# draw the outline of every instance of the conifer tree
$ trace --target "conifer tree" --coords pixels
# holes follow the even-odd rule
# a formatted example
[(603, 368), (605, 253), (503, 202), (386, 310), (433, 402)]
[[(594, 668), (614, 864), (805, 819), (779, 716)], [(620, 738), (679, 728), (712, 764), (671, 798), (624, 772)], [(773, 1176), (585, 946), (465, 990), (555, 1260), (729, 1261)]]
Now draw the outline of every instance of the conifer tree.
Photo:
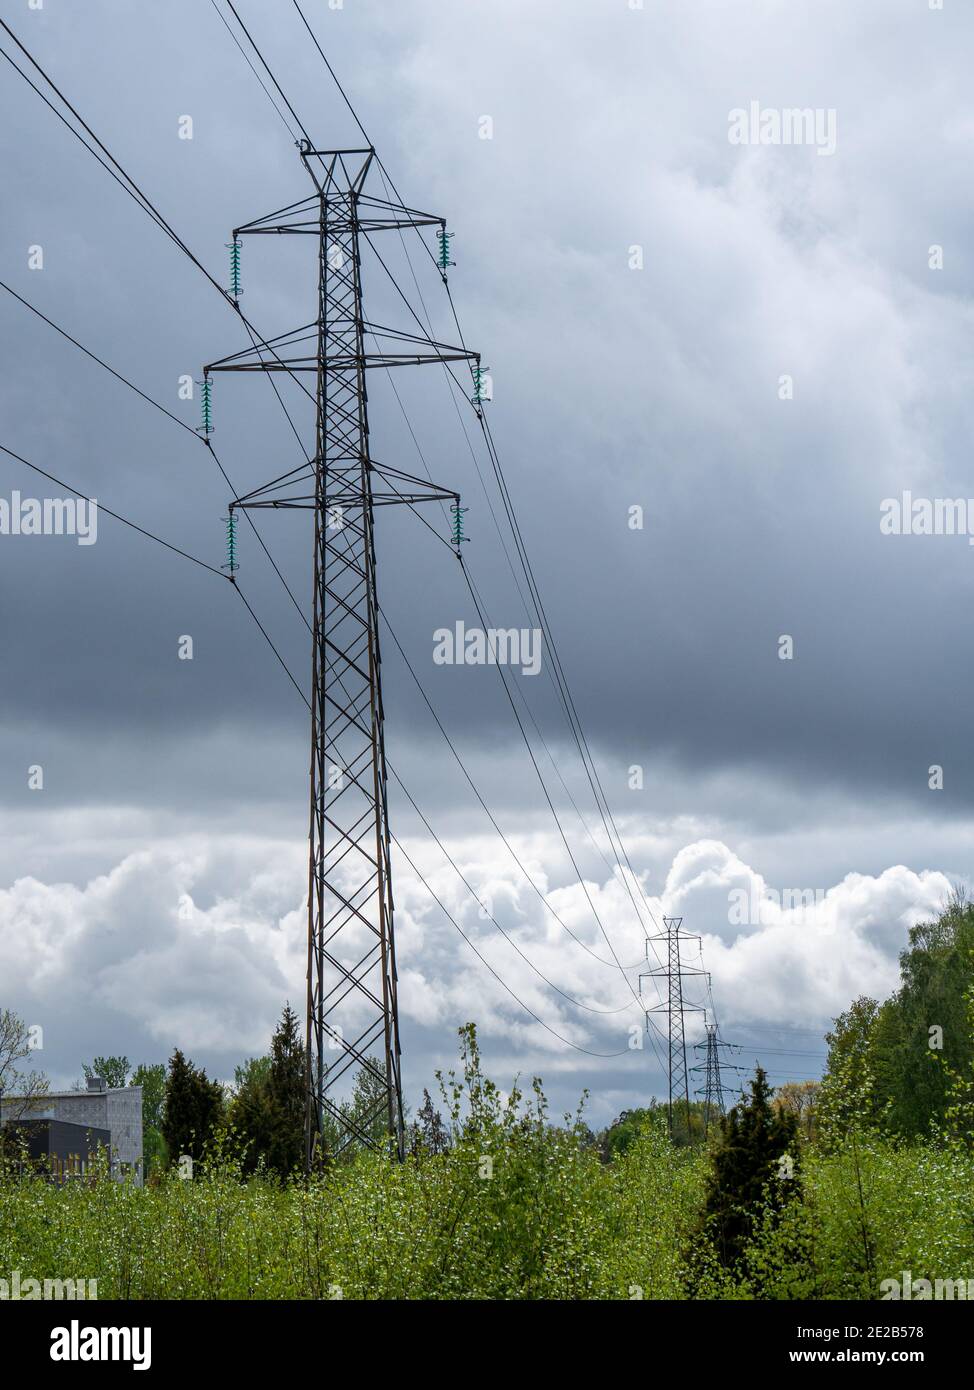
[(171, 1164), (176, 1164), (183, 1155), (189, 1155), (196, 1161), (202, 1158), (207, 1144), (222, 1117), (224, 1105), (223, 1091), (219, 1083), (208, 1079), (204, 1069), (194, 1067), (177, 1048), (170, 1059), (162, 1131)]
[(757, 1215), (770, 1204), (772, 1211), (779, 1210), (798, 1188), (800, 1161), (797, 1117), (791, 1111), (771, 1105), (772, 1090), (760, 1065), (750, 1083), (750, 1097), (738, 1103), (721, 1121), (721, 1136), (712, 1153), (705, 1205), (705, 1228), (721, 1263), (730, 1270), (739, 1264), (751, 1235)]
[(306, 1082), (305, 1069), (305, 1050), (301, 1035), (298, 1017), (287, 1002), (272, 1042), (271, 1059), (268, 1081), (269, 1096), (267, 1161), (270, 1168), (284, 1178), (302, 1166), (304, 1159)]

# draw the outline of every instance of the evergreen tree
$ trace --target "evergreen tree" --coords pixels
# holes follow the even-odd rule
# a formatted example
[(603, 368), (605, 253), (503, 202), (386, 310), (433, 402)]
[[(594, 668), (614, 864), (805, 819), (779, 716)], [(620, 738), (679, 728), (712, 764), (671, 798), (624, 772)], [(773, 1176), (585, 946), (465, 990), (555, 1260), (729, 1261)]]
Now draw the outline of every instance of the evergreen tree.
[(187, 1154), (197, 1161), (203, 1157), (205, 1149), (223, 1115), (224, 1103), (223, 1090), (219, 1083), (208, 1079), (204, 1070), (196, 1067), (176, 1048), (169, 1064), (162, 1132), (171, 1164), (177, 1163), (182, 1155)]
[(720, 1138), (712, 1152), (705, 1202), (705, 1229), (722, 1265), (729, 1270), (739, 1265), (753, 1230), (756, 1217), (769, 1208), (779, 1211), (789, 1197), (798, 1190), (800, 1162), (797, 1117), (792, 1111), (771, 1105), (772, 1090), (760, 1065), (750, 1083), (750, 1097), (742, 1100), (722, 1119)]
[(284, 1178), (303, 1166), (305, 1154), (306, 1056), (298, 1018), (287, 1002), (273, 1039), (268, 1082), (269, 1089), (267, 1162), (270, 1168)]
[(298, 1017), (287, 1003), (273, 1037), (269, 1056), (251, 1059), (236, 1071), (237, 1090), (231, 1108), (231, 1120), (242, 1146), (244, 1172), (253, 1172), (261, 1162), (271, 1171), (286, 1179), (304, 1164), (306, 1087), (305, 1048)]

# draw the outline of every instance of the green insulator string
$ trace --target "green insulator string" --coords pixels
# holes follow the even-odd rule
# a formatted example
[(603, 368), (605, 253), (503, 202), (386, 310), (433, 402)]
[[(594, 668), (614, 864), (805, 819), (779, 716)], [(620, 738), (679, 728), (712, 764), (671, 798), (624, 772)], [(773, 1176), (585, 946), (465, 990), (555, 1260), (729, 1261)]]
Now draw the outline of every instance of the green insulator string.
[(222, 568), (228, 571), (231, 579), (238, 569), (237, 554), (237, 537), (236, 533), (237, 521), (236, 513), (231, 510), (225, 520), (226, 530), (226, 561)]
[(242, 241), (235, 237), (231, 243), (226, 244), (230, 252), (230, 291), (234, 299), (238, 299), (242, 293), (241, 278), (241, 261)]
[(206, 437), (213, 433), (212, 418), (212, 383), (208, 377), (204, 377), (203, 381), (199, 383), (201, 390), (201, 424), (196, 428)]
[(468, 542), (469, 538), (464, 535), (464, 515), (469, 509), (461, 506), (457, 503), (453, 503), (450, 508), (452, 515), (452, 542), (458, 553), (461, 545)]
[(488, 376), (489, 368), (478, 365), (472, 369), (474, 390), (472, 399), (472, 403), (479, 406), (490, 398), (485, 394), (488, 384)]
[(456, 264), (450, 257), (450, 242), (455, 234), (447, 232), (445, 226), (437, 232), (437, 264), (445, 278), (448, 268)]

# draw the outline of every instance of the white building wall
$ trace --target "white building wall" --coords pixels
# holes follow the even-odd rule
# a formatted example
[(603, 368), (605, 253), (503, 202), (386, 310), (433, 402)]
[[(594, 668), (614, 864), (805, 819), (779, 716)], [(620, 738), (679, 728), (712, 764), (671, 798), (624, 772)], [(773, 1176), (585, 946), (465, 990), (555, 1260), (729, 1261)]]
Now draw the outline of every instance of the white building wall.
[[(108, 1130), (111, 1135), (113, 1163), (134, 1169), (133, 1179), (141, 1185), (143, 1146), (142, 1107), (142, 1087), (124, 1087), (98, 1091), (82, 1091), (46, 1094), (31, 1117), (49, 1116), (55, 1119)], [(12, 1114), (15, 1101), (3, 1102), (3, 1118)]]

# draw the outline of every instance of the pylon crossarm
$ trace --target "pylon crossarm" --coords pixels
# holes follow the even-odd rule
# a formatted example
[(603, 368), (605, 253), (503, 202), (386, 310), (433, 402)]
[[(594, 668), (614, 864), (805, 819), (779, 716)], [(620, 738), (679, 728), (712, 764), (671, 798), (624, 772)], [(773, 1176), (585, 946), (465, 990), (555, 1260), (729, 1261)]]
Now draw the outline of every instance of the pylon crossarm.
[[(318, 196), (313, 195), (301, 202), (245, 224), (232, 232), (235, 238), (254, 235), (319, 235)], [(380, 199), (360, 195), (358, 202), (357, 226), (360, 233), (367, 234), (383, 231), (443, 225), (443, 218), (437, 215), (410, 209), (404, 209)]]
[[(386, 492), (372, 488), (373, 506), (392, 505), (420, 505), (427, 502), (459, 502), (459, 494), (427, 479), (418, 478), (399, 470), (367, 460), (366, 465), (373, 478), (388, 483), (392, 491)], [(315, 482), (313, 460), (234, 500), (233, 507), (241, 509), (278, 508), (314, 508), (318, 499), (315, 491), (285, 492), (304, 484), (310, 489)], [(329, 510), (337, 508), (343, 514), (332, 516), (327, 524), (334, 524), (335, 529), (345, 524), (344, 510), (351, 511), (360, 501), (360, 493), (351, 482), (343, 482), (338, 490), (326, 490), (325, 507)], [(395, 486), (397, 481), (408, 484), (412, 490), (403, 492)]]
[[(420, 493), (386, 492), (373, 492), (373, 506), (386, 506), (403, 505), (414, 506), (429, 502), (454, 502), (460, 494), (445, 489)], [(276, 497), (257, 497), (245, 503), (233, 504), (243, 509), (259, 510), (274, 509), (288, 510), (313, 509), (316, 502), (315, 494), (308, 492)], [(326, 494), (325, 504), (327, 508), (349, 508), (356, 500), (356, 494), (348, 492)]]
[[(335, 344), (343, 350), (324, 354), (324, 368), (338, 372), (351, 372), (363, 366), (367, 368), (461, 361), (475, 363), (480, 361), (479, 353), (454, 345), (442, 343), (423, 335), (364, 322), (361, 326), (362, 334), (373, 339), (377, 351), (369, 354), (354, 341)], [(250, 371), (281, 372), (317, 371), (322, 359), (317, 350), (317, 324), (310, 323), (257, 343), (204, 366), (204, 377), (215, 372)], [(396, 345), (410, 345), (432, 350), (419, 353), (398, 352), (383, 349), (384, 341)], [(302, 344), (315, 345), (315, 351), (297, 355), (281, 355)], [(266, 360), (264, 353), (272, 353), (272, 360)]]
[[(445, 345), (441, 349), (434, 346), (434, 351), (421, 353), (393, 352), (359, 353), (350, 350), (329, 355), (325, 360), (326, 369), (336, 373), (353, 373), (360, 369), (371, 370), (407, 366), (417, 366), (476, 361), (476, 353)], [(205, 370), (209, 372), (231, 372), (318, 373), (320, 359), (312, 353), (296, 357), (277, 357), (268, 363), (251, 350), (247, 353), (237, 354), (209, 365)]]

